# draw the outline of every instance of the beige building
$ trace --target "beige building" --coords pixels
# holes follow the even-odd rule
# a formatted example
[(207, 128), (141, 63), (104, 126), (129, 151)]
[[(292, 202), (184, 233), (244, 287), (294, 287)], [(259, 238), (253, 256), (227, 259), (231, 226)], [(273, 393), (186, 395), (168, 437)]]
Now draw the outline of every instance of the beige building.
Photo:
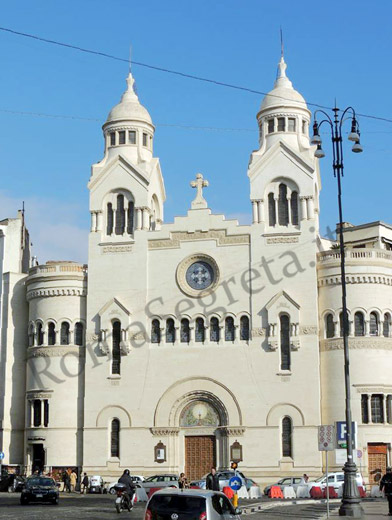
[[(125, 467), (142, 474), (184, 471), (192, 479), (202, 476), (213, 464), (225, 468), (237, 457), (245, 474), (260, 481), (270, 481), (281, 475), (321, 474), (324, 466), (317, 439), (318, 426), (344, 420), (343, 353), (339, 322), (341, 299), (338, 250), (319, 234), (320, 171), (309, 138), (310, 113), (302, 96), (295, 90), (286, 75), (286, 65), (282, 57), (273, 90), (263, 100), (258, 114), (259, 146), (250, 159), (248, 170), (253, 224), (243, 225), (211, 212), (207, 205), (208, 181), (199, 173), (192, 182), (194, 198), (186, 215), (164, 224), (163, 209), (166, 195), (159, 159), (153, 156), (154, 124), (134, 91), (132, 74), (127, 78), (127, 89), (103, 126), (105, 149), (104, 159), (93, 165), (89, 182), (91, 223), (88, 267), (70, 262), (51, 262), (31, 268), (28, 272), (16, 262), (7, 273), (3, 267), (2, 296), (10, 272), (18, 281), (18, 304), (2, 298), (2, 335), (1, 371), (7, 374), (1, 395), (1, 438), (6, 464), (57, 469), (72, 466), (103, 476), (118, 475)], [(372, 481), (390, 457), (392, 384), (387, 383), (391, 338), (392, 288), (392, 227), (379, 222), (361, 226), (346, 225), (348, 302), (351, 319), (350, 346), (354, 420), (358, 423), (358, 446), (362, 472)], [(341, 468), (341, 453), (336, 452), (335, 468)], [(22, 327), (9, 320), (11, 313)]]

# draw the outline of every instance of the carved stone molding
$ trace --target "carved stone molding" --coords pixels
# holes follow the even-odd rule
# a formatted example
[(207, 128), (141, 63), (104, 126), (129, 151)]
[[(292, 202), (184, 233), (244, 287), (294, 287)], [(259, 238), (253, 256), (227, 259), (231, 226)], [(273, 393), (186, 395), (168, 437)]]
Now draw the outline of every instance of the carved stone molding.
[(373, 393), (382, 394), (392, 394), (392, 385), (362, 385), (356, 384), (354, 385), (353, 385), (356, 389), (358, 393), (363, 394), (363, 393), (368, 394), (375, 394)]
[(72, 288), (52, 288), (50, 289), (41, 289), (28, 291), (26, 296), (27, 302), (35, 298), (49, 297), (62, 296), (71, 296), (84, 297), (88, 294), (86, 289)]
[(69, 354), (75, 355), (75, 354), (79, 357), (85, 357), (85, 352), (84, 347), (74, 346), (46, 346), (41, 346), (37, 347), (29, 347), (27, 350), (27, 359), (38, 357), (61, 357), (65, 356)]
[(153, 436), (157, 436), (161, 437), (166, 436), (178, 436), (180, 429), (181, 428), (175, 427), (151, 427), (150, 430)]
[(251, 332), (252, 337), (265, 337), (266, 335), (266, 329), (262, 327), (258, 327), (260, 328), (253, 328)]
[(272, 339), (268, 339), (268, 346), (271, 351), (276, 351), (278, 347), (278, 340)]
[(103, 246), (102, 251), (103, 254), (112, 253), (124, 253), (131, 252), (132, 250), (132, 245), (109, 245), (107, 246)]
[(34, 390), (30, 391), (26, 391), (26, 397), (28, 400), (43, 399), (48, 399), (52, 397), (53, 395), (53, 390)]
[(95, 333), (91, 333), (91, 332), (86, 334), (86, 338), (87, 342), (94, 342), (98, 340), (99, 339), (99, 335)]
[(213, 239), (217, 241), (217, 246), (226, 246), (244, 244), (250, 244), (250, 237), (248, 234), (234, 235), (228, 235), (226, 230), (209, 230), (211, 231), (179, 232), (172, 232), (170, 235), (171, 238), (161, 239), (155, 239), (149, 240), (148, 245), (150, 250), (156, 249), (179, 248), (182, 241), (186, 241), (209, 240)]
[(237, 426), (228, 426), (220, 428), (221, 432), (227, 435), (227, 436), (238, 437), (243, 436), (243, 435), (245, 431), (245, 427)]
[(131, 340), (137, 341), (140, 340), (145, 340), (146, 338), (146, 333), (142, 331), (139, 331), (135, 333), (131, 333)]
[(120, 344), (121, 355), (125, 355), (129, 354), (131, 349), (129, 343), (124, 341), (121, 341)]
[(292, 351), (298, 351), (300, 347), (300, 340), (298, 339), (291, 339), (290, 346)]
[[(376, 337), (357, 337), (353, 338), (349, 338), (348, 341), (349, 345), (349, 349), (353, 349), (376, 350), (378, 349), (383, 350), (392, 350), (392, 338)], [(343, 350), (343, 338), (334, 338), (332, 339), (324, 339), (320, 341), (320, 351), (324, 351)]]
[[(356, 275), (354, 276), (350, 275), (346, 275), (346, 284), (373, 284), (392, 285), (392, 277), (386, 276), (374, 275), (370, 275)], [(321, 287), (331, 285), (341, 285), (341, 276), (331, 276), (329, 277), (325, 277), (319, 278), (318, 282), (318, 286)], [(325, 268), (324, 264), (322, 267)]]
[(299, 329), (299, 334), (308, 335), (316, 335), (318, 334), (318, 330), (316, 326), (300, 326)]
[(299, 241), (299, 237), (295, 236), (283, 236), (279, 237), (270, 237), (266, 239), (266, 243), (268, 244), (287, 243), (298, 243)]

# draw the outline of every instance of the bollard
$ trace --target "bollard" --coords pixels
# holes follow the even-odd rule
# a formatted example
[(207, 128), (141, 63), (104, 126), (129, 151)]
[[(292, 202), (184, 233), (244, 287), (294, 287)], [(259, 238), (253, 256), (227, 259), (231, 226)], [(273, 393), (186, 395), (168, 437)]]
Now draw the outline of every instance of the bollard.
[(238, 495), (236, 492), (233, 497), (233, 506), (235, 509), (238, 505)]

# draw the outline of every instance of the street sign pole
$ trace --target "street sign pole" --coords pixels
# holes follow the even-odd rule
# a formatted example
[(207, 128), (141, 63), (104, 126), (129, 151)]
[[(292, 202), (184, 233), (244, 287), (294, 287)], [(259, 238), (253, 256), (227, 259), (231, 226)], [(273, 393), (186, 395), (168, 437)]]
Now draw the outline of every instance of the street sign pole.
[(328, 463), (328, 451), (332, 451), (335, 447), (335, 430), (333, 425), (322, 425), (318, 427), (318, 441), (319, 451), (324, 451), (326, 455), (326, 487), (327, 509), (327, 518), (330, 518), (329, 503)]
[(327, 491), (327, 518), (331, 517), (330, 516), (329, 505), (329, 490), (328, 473), (328, 451), (329, 450), (325, 451), (326, 455), (326, 473)]
[(0, 481), (2, 478), (2, 462), (5, 456), (4, 452), (2, 451), (0, 451)]

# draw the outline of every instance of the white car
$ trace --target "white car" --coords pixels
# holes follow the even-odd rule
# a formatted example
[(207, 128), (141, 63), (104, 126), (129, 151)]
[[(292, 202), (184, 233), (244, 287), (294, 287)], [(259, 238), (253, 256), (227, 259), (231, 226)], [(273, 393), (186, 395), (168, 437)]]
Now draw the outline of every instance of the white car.
[(88, 489), (89, 493), (97, 493), (101, 494), (105, 492), (103, 479), (101, 476), (95, 475), (96, 476), (91, 476), (89, 480), (89, 484)]
[[(118, 480), (115, 480), (117, 481), (106, 484), (105, 489), (106, 487), (106, 492), (112, 494), (112, 495), (116, 494), (114, 487), (118, 482)], [(141, 484), (145, 480), (143, 476), (137, 475), (130, 475), (131, 478), (135, 484)]]
[[(328, 473), (328, 487), (333, 487), (337, 491), (343, 486), (344, 480), (344, 472), (337, 472), (333, 473)], [(307, 483), (309, 490), (314, 487), (320, 487), (321, 489), (325, 489), (327, 484), (327, 476), (323, 474), (323, 476), (319, 478), (312, 482)], [(357, 486), (364, 486), (364, 481), (362, 475), (358, 472), (356, 475)]]

